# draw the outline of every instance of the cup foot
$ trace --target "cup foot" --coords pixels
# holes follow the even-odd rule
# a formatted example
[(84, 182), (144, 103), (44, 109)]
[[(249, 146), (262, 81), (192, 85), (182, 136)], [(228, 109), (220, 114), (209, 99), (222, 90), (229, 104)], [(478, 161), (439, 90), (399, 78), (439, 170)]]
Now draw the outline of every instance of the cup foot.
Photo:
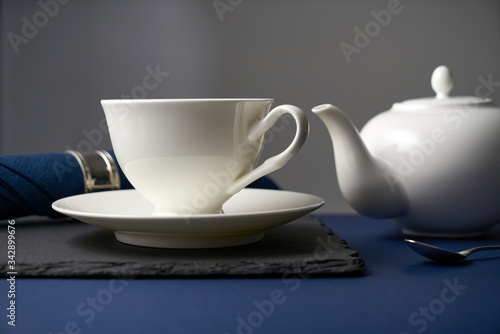
[(148, 233), (121, 231), (115, 231), (114, 233), (117, 240), (123, 243), (138, 246), (161, 248), (184, 249), (220, 248), (244, 245), (254, 243), (259, 241), (263, 238), (264, 232), (233, 235), (198, 236), (155, 233)]
[(200, 212), (198, 211), (194, 212), (178, 212), (170, 211), (172, 212), (166, 211), (156, 211), (158, 210), (153, 211), (152, 216), (155, 217), (184, 217), (188, 220), (190, 216), (195, 215), (217, 215), (224, 214), (224, 212), (222, 208), (218, 209), (217, 209)]

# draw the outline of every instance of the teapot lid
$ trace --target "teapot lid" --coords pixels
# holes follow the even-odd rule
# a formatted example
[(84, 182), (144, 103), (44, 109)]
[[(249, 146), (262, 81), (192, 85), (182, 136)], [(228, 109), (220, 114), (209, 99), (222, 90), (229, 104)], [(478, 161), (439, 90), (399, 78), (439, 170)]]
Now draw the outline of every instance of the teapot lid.
[(392, 110), (403, 111), (411, 111), (435, 108), (461, 106), (475, 106), (477, 107), (485, 105), (492, 106), (494, 105), (492, 99), (474, 96), (458, 96), (450, 97), (449, 94), (453, 88), (454, 84), (454, 79), (452, 74), (448, 67), (444, 66), (439, 66), (434, 71), (431, 78), (431, 85), (436, 95), (435, 97), (422, 98), (406, 100), (402, 102), (394, 104)]

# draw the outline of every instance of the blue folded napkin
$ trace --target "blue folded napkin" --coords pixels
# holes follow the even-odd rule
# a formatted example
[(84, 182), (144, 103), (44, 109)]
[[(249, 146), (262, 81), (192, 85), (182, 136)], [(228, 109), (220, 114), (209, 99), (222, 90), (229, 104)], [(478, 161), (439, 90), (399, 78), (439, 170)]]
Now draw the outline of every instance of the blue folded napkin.
[[(0, 156), (0, 220), (11, 219), (25, 216), (36, 215), (57, 218), (63, 216), (51, 209), (51, 204), (55, 201), (65, 197), (85, 193), (84, 180), (81, 168), (74, 156), (66, 153), (48, 153), (46, 154), (16, 155), (6, 155)], [(279, 189), (276, 184), (266, 176), (252, 183), (249, 187), (258, 188)], [(133, 188), (120, 169), (121, 189), (129, 189)], [(109, 152), (116, 161), (114, 154)]]

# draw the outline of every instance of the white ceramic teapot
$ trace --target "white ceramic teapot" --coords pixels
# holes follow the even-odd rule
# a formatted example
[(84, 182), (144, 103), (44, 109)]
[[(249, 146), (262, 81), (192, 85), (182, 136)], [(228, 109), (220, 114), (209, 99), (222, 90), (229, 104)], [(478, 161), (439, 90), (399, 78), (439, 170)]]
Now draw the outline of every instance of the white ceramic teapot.
[(333, 143), (338, 181), (342, 194), (354, 209), (364, 215), (377, 218), (391, 218), (399, 222), (405, 234), (438, 237), (462, 237), (480, 235), (500, 220), (500, 109), (489, 99), (478, 97), (450, 97), (449, 93), (453, 87), (453, 76), (447, 67), (441, 65), (433, 72), (431, 82), (437, 97), (408, 100), (394, 104), (391, 109), (378, 115), (368, 122), (360, 133), (342, 111), (329, 104), (318, 105), (312, 109), (323, 121), (329, 130)]

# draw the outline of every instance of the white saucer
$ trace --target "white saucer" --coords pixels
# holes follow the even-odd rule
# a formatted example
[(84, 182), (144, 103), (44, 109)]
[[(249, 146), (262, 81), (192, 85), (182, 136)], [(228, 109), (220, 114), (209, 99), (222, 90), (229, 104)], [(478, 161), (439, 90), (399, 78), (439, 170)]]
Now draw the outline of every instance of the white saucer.
[(266, 230), (285, 224), (301, 217), (315, 210), (324, 204), (324, 200), (316, 196), (295, 192), (276, 190), (254, 189), (244, 189), (227, 201), (223, 208), (224, 214), (213, 214), (174, 216), (161, 217), (152, 215), (154, 209), (152, 204), (135, 190), (123, 190), (92, 193), (73, 196), (58, 200), (52, 204), (54, 210), (89, 224), (113, 231), (118, 241), (128, 244), (151, 247), (170, 248), (208, 248), (225, 247), (248, 244), (261, 240)]

